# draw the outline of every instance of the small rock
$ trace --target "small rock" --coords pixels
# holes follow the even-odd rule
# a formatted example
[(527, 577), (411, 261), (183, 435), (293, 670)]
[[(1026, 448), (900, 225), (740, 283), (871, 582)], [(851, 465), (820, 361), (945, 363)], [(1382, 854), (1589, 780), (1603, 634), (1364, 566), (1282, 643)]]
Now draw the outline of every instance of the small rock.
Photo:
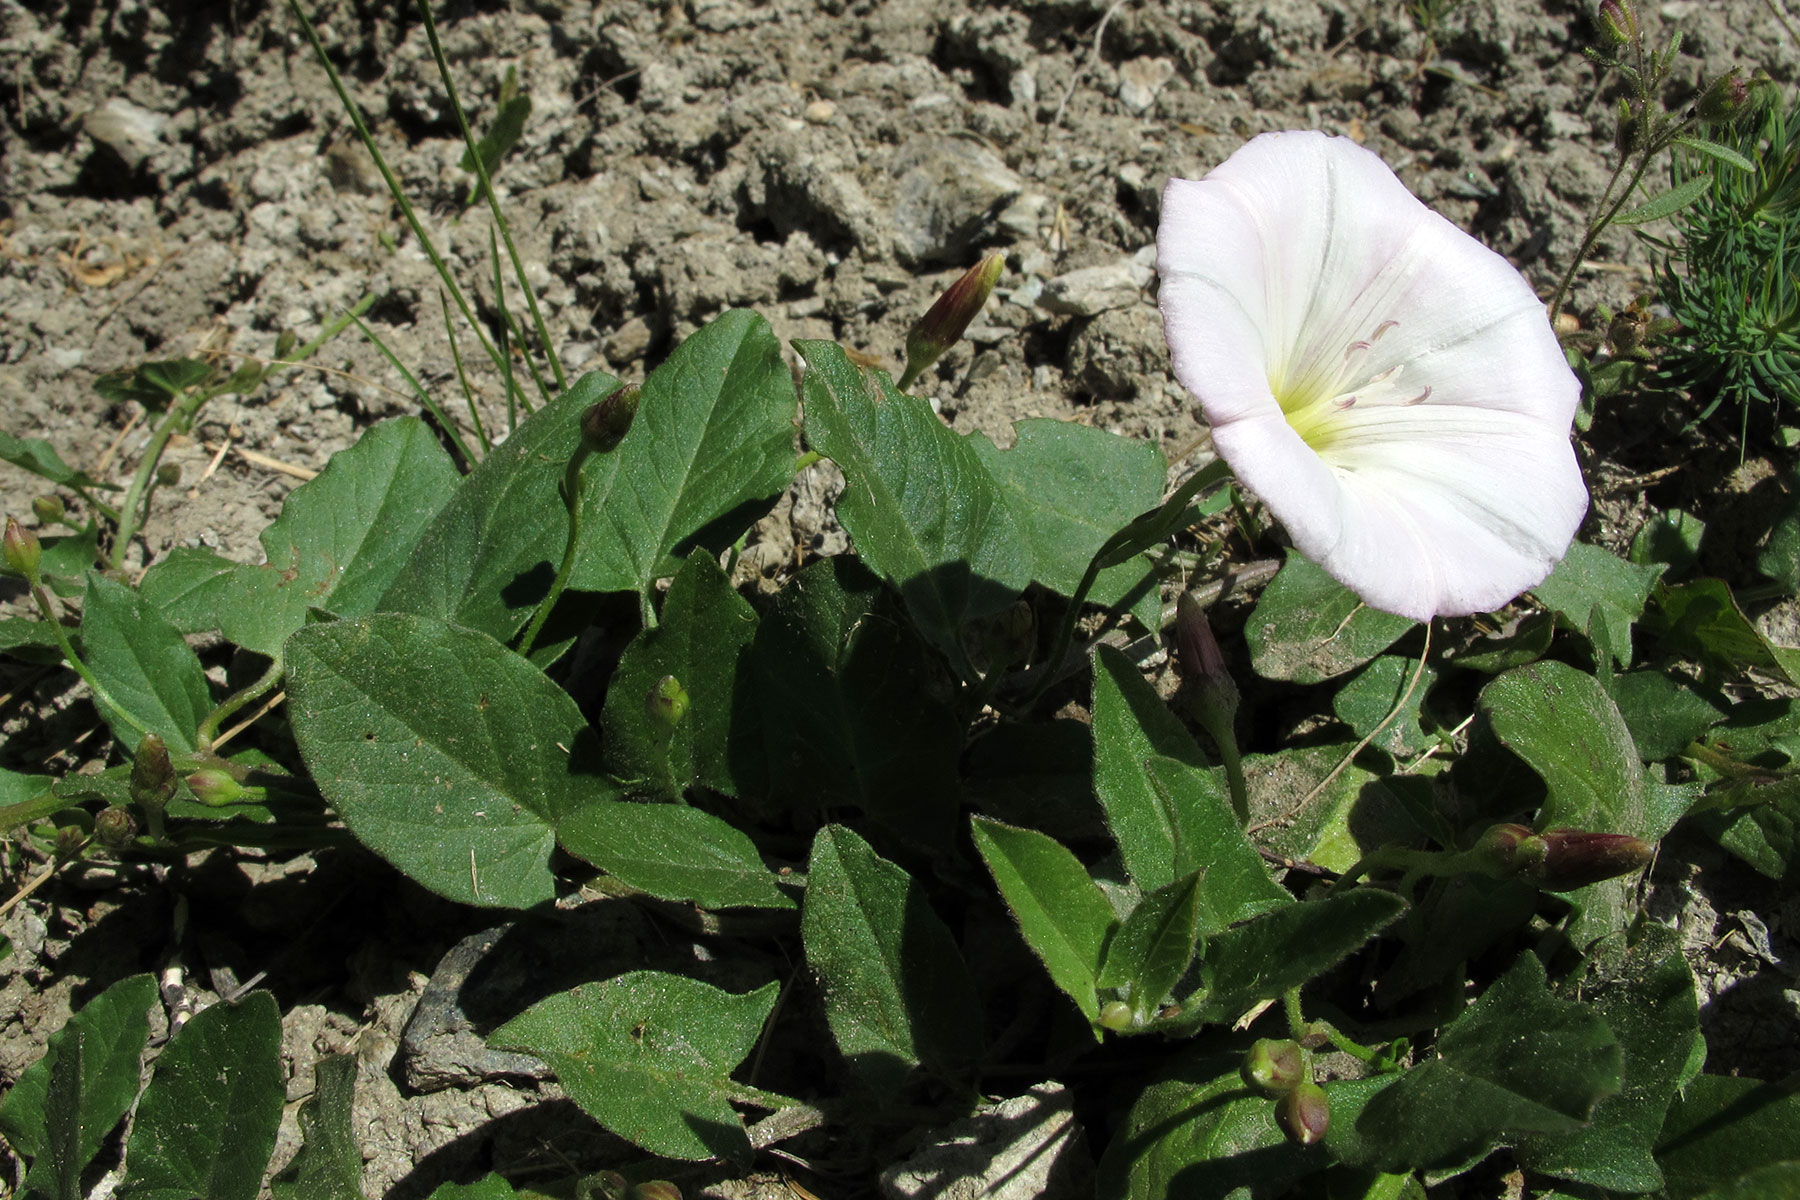
[(828, 124), (835, 117), (836, 109), (834, 104), (827, 100), (816, 100), (806, 106), (803, 112), (805, 120), (816, 125)]
[(640, 359), (647, 351), (652, 340), (652, 331), (643, 316), (634, 316), (622, 324), (603, 343), (603, 354), (612, 365), (619, 366)]
[(1021, 67), (1010, 74), (1008, 82), (1010, 96), (1013, 103), (1029, 108), (1035, 104), (1038, 94), (1037, 79), (1031, 70)]
[(115, 97), (86, 115), (82, 128), (94, 141), (109, 148), (131, 169), (139, 168), (160, 145), (163, 129), (169, 123), (166, 116), (152, 112), (124, 99)]
[(1039, 307), (1052, 313), (1088, 317), (1136, 303), (1153, 276), (1151, 268), (1132, 257), (1097, 266), (1074, 270), (1048, 281), (1037, 301)]
[(1045, 1082), (1020, 1095), (985, 1108), (938, 1131), (937, 1139), (882, 1173), (879, 1186), (886, 1200), (1070, 1200), (1091, 1193), (1092, 1162), (1079, 1123), (1074, 1119), (1072, 1095), (1058, 1082)]
[(1141, 114), (1148, 111), (1154, 103), (1158, 94), (1174, 74), (1175, 64), (1167, 58), (1135, 58), (1122, 63), (1118, 69), (1119, 84), (1118, 98), (1132, 113)]
[(941, 135), (920, 135), (909, 140), (894, 157), (893, 170), (897, 178), (893, 214), (895, 250), (909, 265), (933, 260), (958, 261), (965, 257), (975, 239), (1002, 209), (1023, 191), (1022, 181), (995, 153), (974, 142)]

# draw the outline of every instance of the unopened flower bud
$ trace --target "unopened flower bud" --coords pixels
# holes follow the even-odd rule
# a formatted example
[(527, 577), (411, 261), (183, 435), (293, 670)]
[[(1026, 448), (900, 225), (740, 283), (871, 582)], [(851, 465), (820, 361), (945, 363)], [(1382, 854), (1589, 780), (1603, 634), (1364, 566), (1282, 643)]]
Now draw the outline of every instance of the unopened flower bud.
[(1604, 40), (1614, 47), (1622, 47), (1635, 41), (1640, 33), (1634, 8), (1625, 0), (1602, 0), (1597, 13), (1597, 25)]
[(1098, 1020), (1101, 1027), (1118, 1032), (1129, 1030), (1134, 1027), (1134, 1018), (1131, 1006), (1123, 1001), (1115, 1000), (1106, 1003), (1100, 1008)]
[(46, 525), (61, 523), (66, 515), (66, 507), (61, 498), (53, 495), (43, 495), (35, 498), (32, 503), (33, 511), (39, 522)]
[(86, 835), (80, 827), (73, 825), (64, 825), (57, 828), (53, 855), (59, 860), (68, 860), (78, 856), (86, 840)]
[(1648, 342), (1651, 323), (1650, 313), (1646, 307), (1635, 303), (1614, 317), (1607, 327), (1606, 336), (1607, 345), (1615, 355), (1626, 356), (1640, 349)]
[(652, 726), (665, 734), (671, 734), (687, 713), (690, 703), (689, 695), (675, 676), (666, 674), (654, 684), (646, 697), (645, 710)]
[(38, 577), (41, 561), (41, 546), (36, 536), (31, 532), (22, 528), (15, 519), (9, 517), (6, 521), (3, 539), (3, 554), (5, 565), (10, 570), (34, 580)]
[(1614, 148), (1622, 154), (1629, 154), (1636, 148), (1643, 126), (1642, 110), (1641, 105), (1635, 105), (1621, 98), (1617, 111), (1614, 135)]
[(180, 465), (166, 462), (159, 465), (156, 472), (156, 480), (159, 486), (173, 487), (179, 485), (182, 477)]
[(626, 1193), (627, 1200), (682, 1200), (682, 1194), (677, 1186), (667, 1180), (649, 1180), (631, 1186)]
[(1564, 830), (1553, 830), (1536, 836), (1521, 846), (1521, 874), (1548, 891), (1568, 891), (1639, 870), (1649, 862), (1655, 849), (1653, 844), (1632, 835)]
[(1275, 1111), (1276, 1122), (1291, 1141), (1303, 1146), (1312, 1145), (1322, 1140), (1328, 1131), (1330, 1118), (1328, 1095), (1316, 1084), (1306, 1080), (1276, 1100)]
[(976, 314), (984, 307), (1004, 268), (1004, 257), (994, 253), (968, 271), (945, 291), (908, 333), (906, 343), (906, 365), (901, 386), (907, 385), (959, 340)]
[(1255, 1042), (1247, 1053), (1240, 1068), (1240, 1075), (1248, 1086), (1271, 1095), (1279, 1095), (1290, 1091), (1301, 1083), (1311, 1080), (1307, 1052), (1297, 1043), (1290, 1039), (1263, 1038)]
[(94, 821), (95, 836), (106, 848), (116, 853), (124, 850), (130, 846), (137, 833), (137, 824), (127, 809), (116, 807), (109, 807), (96, 814)]
[(1707, 87), (1696, 104), (1696, 113), (1704, 121), (1716, 124), (1730, 123), (1750, 109), (1751, 93), (1750, 84), (1734, 69), (1716, 79)]
[(168, 801), (176, 791), (176, 776), (166, 744), (157, 734), (146, 733), (135, 752), (129, 787), (131, 799), (143, 809), (151, 836), (160, 842), (162, 838), (162, 820)]
[(221, 807), (253, 798), (248, 791), (228, 771), (214, 767), (204, 767), (187, 776), (185, 781), (199, 802), (210, 807)]
[(623, 385), (587, 409), (581, 418), (581, 433), (585, 447), (594, 453), (608, 453), (623, 440), (630, 428), (637, 412), (641, 391), (637, 385)]

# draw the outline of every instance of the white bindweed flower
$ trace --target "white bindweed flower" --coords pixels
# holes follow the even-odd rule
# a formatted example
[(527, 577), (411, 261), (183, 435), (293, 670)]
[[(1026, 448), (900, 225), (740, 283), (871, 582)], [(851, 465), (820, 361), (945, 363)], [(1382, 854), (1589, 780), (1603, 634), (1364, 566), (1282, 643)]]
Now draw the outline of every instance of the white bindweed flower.
[(1415, 199), (1377, 155), (1344, 138), (1302, 131), (1261, 134), (1200, 181), (1172, 179), (1164, 194), (1158, 241), (1160, 300), (1175, 376), (1199, 398), (1218, 452), (1285, 527), (1295, 546), (1374, 607), (1417, 619), (1493, 610), (1544, 579), (1565, 551), (1587, 508), (1587, 495), (1568, 435), (1580, 391), (1532, 288), (1506, 261)]

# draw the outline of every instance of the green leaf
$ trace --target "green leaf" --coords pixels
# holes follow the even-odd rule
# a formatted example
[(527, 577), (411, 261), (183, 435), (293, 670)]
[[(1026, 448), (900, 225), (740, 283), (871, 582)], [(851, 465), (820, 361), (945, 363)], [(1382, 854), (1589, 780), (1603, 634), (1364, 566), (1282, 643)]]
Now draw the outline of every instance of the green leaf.
[(794, 423), (797, 405), (790, 371), (764, 317), (744, 310), (728, 310), (686, 339), (644, 382), (635, 419), (621, 444), (587, 466), (580, 549), (569, 587), (592, 591), (646, 590), (655, 580), (675, 573), (677, 558), (697, 548), (716, 553), (762, 516), (790, 482), (794, 469)]
[[(137, 1097), (141, 1057), (149, 1037), (148, 1010), (158, 1000), (155, 980), (143, 973), (118, 981), (87, 1002), (65, 1025), (50, 1036), (43, 1057), (24, 1071), (0, 1100), (0, 1132), (17, 1152), (32, 1162), (27, 1185), (59, 1198), (71, 1189), (79, 1197), (79, 1176)], [(74, 1071), (64, 1068), (64, 1076), (53, 1085), (52, 1078), (70, 1048)]]
[(1098, 1020), (1097, 984), (1109, 934), (1117, 923), (1108, 900), (1072, 852), (1045, 834), (976, 817), (972, 822), (974, 841), (1018, 923), (1025, 941), (1044, 964), (1054, 983), (1073, 999), (1090, 1023)]
[(242, 607), (240, 572), (260, 570), (231, 561), (206, 548), (178, 546), (171, 549), (145, 572), (137, 589), (142, 598), (157, 609), (165, 619), (184, 635), (221, 629), (227, 608)]
[[(342, 617), (367, 616), (400, 574), (425, 529), (456, 492), (460, 476), (429, 426), (408, 416), (374, 425), (351, 447), (334, 455), (323, 471), (286, 497), (281, 514), (260, 536), (267, 562), (259, 566), (237, 565), (225, 579), (209, 579), (206, 564), (193, 555), (178, 560), (167, 583), (159, 580), (150, 595), (163, 608), (189, 613), (207, 604), (214, 606), (216, 625), (232, 643), (271, 657), (279, 656), (285, 638), (306, 624), (308, 608), (326, 609)], [(158, 569), (146, 575), (147, 586)]]
[(1167, 1076), (1148, 1087), (1133, 1104), (1123, 1126), (1109, 1143), (1098, 1168), (1097, 1195), (1103, 1200), (1166, 1200), (1286, 1195), (1287, 1186), (1326, 1167), (1331, 1161), (1323, 1144), (1306, 1148), (1290, 1143), (1273, 1120), (1274, 1104), (1266, 1097), (1249, 1090), (1238, 1075), (1239, 1056), (1189, 1055)]
[(535, 1054), (551, 1066), (569, 1097), (609, 1129), (655, 1155), (688, 1160), (724, 1158), (747, 1163), (751, 1153), (749, 1140), (730, 1100), (746, 1091), (729, 1077), (754, 1046), (780, 990), (774, 981), (748, 994), (734, 995), (691, 979), (650, 971), (637, 971), (597, 983), (588, 983), (540, 1001), (490, 1035), (490, 1046)]
[(864, 563), (898, 590), (922, 635), (966, 678), (974, 673), (958, 635), (965, 622), (1000, 611), (1032, 580), (1033, 556), (1017, 518), (976, 447), (947, 428), (924, 400), (899, 393), (885, 374), (857, 368), (836, 343), (803, 340), (794, 345), (807, 363), (803, 379), (806, 442), (841, 467), (847, 483), (835, 509)]
[(1542, 965), (1528, 952), (1441, 1033), (1435, 1055), (1371, 1097), (1354, 1119), (1367, 1159), (1358, 1163), (1390, 1172), (1460, 1163), (1498, 1141), (1531, 1133), (1567, 1135), (1580, 1130), (1600, 1101), (1620, 1091), (1622, 1049), (1604, 1019), (1580, 1004), (1555, 998), (1546, 987)]
[(1711, 189), (1713, 180), (1711, 174), (1704, 172), (1654, 197), (1645, 203), (1620, 213), (1612, 219), (1615, 224), (1627, 225), (1644, 223), (1669, 216), (1692, 204)]
[(1790, 594), (1800, 592), (1800, 477), (1791, 475), (1785, 480), (1786, 488), (1772, 516), (1769, 531), (1756, 560), (1757, 571), (1776, 581)]
[(1353, 762), (1338, 770), (1355, 743), (1335, 742), (1246, 757), (1243, 764), (1249, 796), (1251, 825), (1262, 827), (1258, 843), (1286, 857), (1308, 861), (1335, 871), (1346, 871), (1378, 844), (1413, 842), (1434, 830), (1422, 823), (1407, 788), (1429, 785), (1427, 781), (1395, 776), (1380, 777)]
[(589, 799), (562, 817), (556, 832), (564, 848), (637, 889), (666, 900), (691, 902), (707, 909), (727, 907), (792, 908), (795, 903), (776, 886), (775, 877), (763, 863), (750, 839), (725, 821), (702, 810), (679, 805)]
[(1658, 586), (1654, 593), (1653, 626), (1662, 638), (1665, 652), (1699, 661), (1711, 669), (1730, 671), (1748, 669), (1764, 670), (1786, 683), (1800, 683), (1800, 651), (1772, 645), (1740, 609), (1728, 586), (1719, 579), (1700, 579), (1672, 587)]
[(315, 1090), (301, 1107), (298, 1119), (304, 1143), (298, 1155), (270, 1186), (274, 1200), (364, 1200), (361, 1188), (363, 1160), (352, 1122), (355, 1085), (358, 1069), (355, 1055), (331, 1053), (315, 1062)]
[[(192, 753), (196, 748), (194, 738), (200, 724), (213, 707), (210, 692), (200, 660), (178, 632), (143, 598), (127, 587), (93, 571), (89, 577), (81, 636), (89, 669), (117, 702), (161, 737), (172, 751)], [(129, 748), (137, 745), (142, 735), (116, 712), (96, 701), (117, 739)]]
[(1724, 697), (1700, 689), (1661, 670), (1643, 670), (1621, 674), (1614, 679), (1612, 697), (1643, 761), (1651, 762), (1674, 757), (1728, 715)]
[(1701, 541), (1705, 530), (1705, 523), (1695, 516), (1680, 509), (1671, 509), (1649, 517), (1633, 537), (1628, 554), (1630, 562), (1642, 566), (1666, 564), (1665, 579), (1681, 576), (1693, 570), (1698, 562)]
[(1664, 1179), (1651, 1154), (1686, 1065), (1701, 1042), (1697, 997), (1691, 972), (1673, 938), (1656, 942), (1664, 952), (1659, 958), (1634, 950), (1627, 974), (1586, 997), (1619, 1040), (1623, 1057), (1623, 1091), (1599, 1102), (1588, 1127), (1568, 1135), (1533, 1137), (1522, 1142), (1515, 1151), (1522, 1165), (1534, 1172), (1618, 1192), (1645, 1193), (1661, 1187)]
[(1549, 577), (1532, 591), (1532, 595), (1578, 630), (1587, 630), (1593, 609), (1598, 605), (1605, 617), (1606, 638), (1620, 667), (1631, 665), (1631, 625), (1642, 615), (1651, 589), (1665, 568), (1659, 563), (1637, 566), (1590, 544), (1574, 543)]
[(1498, 674), (1541, 658), (1548, 650), (1555, 634), (1555, 617), (1550, 613), (1534, 612), (1521, 618), (1510, 633), (1475, 638), (1465, 650), (1452, 656), (1449, 661), (1454, 666), (1492, 674)]
[(175, 359), (149, 362), (133, 368), (125, 368), (106, 373), (94, 381), (95, 390), (104, 398), (114, 403), (138, 403), (154, 411), (162, 409), (189, 389), (205, 382), (213, 373), (213, 368), (205, 361), (194, 359)]
[(1207, 764), (1191, 736), (1135, 666), (1119, 651), (1103, 645), (1095, 652), (1092, 709), (1096, 789), (1128, 874), (1139, 887), (1149, 892), (1176, 879), (1178, 845), (1197, 844), (1197, 837), (1177, 828), (1187, 813), (1172, 808), (1152, 783), (1145, 762), (1153, 757), (1171, 758), (1202, 770)]
[(1755, 172), (1756, 166), (1752, 161), (1737, 151), (1712, 140), (1692, 135), (1682, 135), (1673, 139), (1676, 143), (1730, 165), (1745, 172)]
[(1729, 1183), (1705, 1193), (1706, 1200), (1800, 1200), (1800, 1160), (1769, 1164), (1746, 1173)]
[(1546, 661), (1520, 668), (1492, 681), (1478, 697), (1478, 707), (1488, 718), (1498, 739), (1542, 776), (1550, 792), (1536, 822), (1541, 829), (1564, 828), (1628, 834), (1655, 841), (1673, 824), (1648, 803), (1644, 775), (1635, 744), (1615, 704), (1593, 677), (1557, 661)]
[(1772, 879), (1784, 881), (1797, 877), (1800, 867), (1800, 787), (1790, 779), (1753, 789), (1746, 798), (1747, 803), (1733, 811), (1705, 813), (1699, 822), (1728, 850), (1756, 870)]
[(1655, 1153), (1672, 1200), (1684, 1200), (1784, 1161), (1792, 1161), (1800, 1144), (1800, 1095), (1788, 1087), (1748, 1078), (1702, 1075), (1689, 1082), (1665, 1119)]
[(1420, 673), (1417, 659), (1387, 654), (1373, 660), (1340, 688), (1332, 700), (1334, 712), (1360, 737), (1367, 736), (1383, 722), (1405, 696), (1416, 671), (1421, 675), (1401, 711), (1370, 744), (1398, 757), (1414, 756), (1435, 743), (1420, 724), (1423, 702), (1438, 674), (1428, 663)]
[[(570, 518), (560, 492), (568, 463), (580, 443), (579, 420), (589, 407), (619, 387), (619, 381), (601, 372), (591, 372), (524, 421), (469, 474), (426, 528), (375, 608), (435, 617), (474, 628), (504, 641), (522, 628), (548, 590), (566, 548)], [(587, 471), (591, 482), (601, 463), (591, 463)]]
[(51, 443), (37, 438), (22, 438), (0, 431), (0, 459), (33, 473), (55, 484), (77, 488), (117, 490), (117, 485), (98, 480), (87, 473), (69, 467)]
[(1111, 939), (1097, 986), (1115, 991), (1133, 1008), (1134, 1023), (1140, 1027), (1150, 1022), (1193, 961), (1200, 939), (1200, 886), (1203, 872), (1196, 871), (1163, 887), (1145, 894)]
[(1261, 595), (1244, 628), (1255, 671), (1265, 678), (1312, 684), (1344, 673), (1380, 654), (1415, 625), (1412, 620), (1370, 608), (1318, 566), (1292, 550), (1277, 575)]
[[(1150, 442), (1126, 438), (1072, 422), (1035, 418), (1015, 422), (1016, 444), (1001, 452), (983, 433), (973, 433), (968, 439), (991, 474), (1012, 511), (1031, 553), (1031, 579), (1066, 597), (1074, 593), (1095, 553), (1110, 536), (1161, 500), (1167, 466), (1159, 449)], [(1144, 578), (1145, 562), (1134, 560), (1102, 574), (1093, 595), (1099, 601)]]
[[(608, 687), (602, 722), (608, 768), (634, 791), (642, 790), (673, 801), (689, 787), (700, 786), (737, 797), (764, 790), (766, 765), (756, 704), (750, 696), (748, 653), (757, 628), (757, 616), (709, 555), (695, 555), (684, 564), (669, 587), (657, 626), (643, 630), (626, 650)], [(657, 681), (670, 674), (680, 681), (690, 697), (689, 709), (671, 732), (648, 716), (644, 702)]]
[(1394, 894), (1361, 888), (1345, 894), (1289, 905), (1227, 930), (1211, 939), (1202, 966), (1202, 988), (1182, 1003), (1183, 1011), (1177, 1019), (1180, 1027), (1233, 1021), (1262, 1001), (1276, 998), (1325, 972), (1405, 912), (1406, 903)]
[(1239, 824), (1218, 772), (1198, 770), (1177, 760), (1159, 756), (1148, 759), (1145, 766), (1152, 785), (1178, 833), (1174, 868), (1179, 877), (1198, 871), (1198, 930), (1207, 937), (1239, 922), (1293, 902), (1291, 895), (1271, 878), (1261, 856)]
[(492, 1173), (471, 1184), (443, 1183), (431, 1193), (429, 1200), (515, 1200), (518, 1194), (509, 1182), (499, 1175)]
[(139, 1102), (126, 1151), (125, 1176), (116, 1194), (123, 1200), (255, 1200), (274, 1145), (285, 1097), (281, 1053), (281, 1022), (276, 1002), (269, 993), (258, 990), (236, 1004), (217, 1003), (197, 1014), (173, 1037), (157, 1061), (155, 1074)]
[(308, 626), (287, 641), (289, 712), (300, 751), (320, 789), (359, 840), (424, 886), (460, 903), (522, 908), (553, 898), (549, 859), (555, 822), (586, 799), (612, 790), (599, 777), (579, 778), (571, 759), (589, 729), (574, 701), (531, 664), (482, 633), (407, 614), (381, 613), (370, 617)]
[(975, 986), (948, 929), (930, 908), (922, 889), (905, 871), (878, 856), (865, 841), (842, 825), (827, 825), (815, 837), (802, 916), (802, 934), (807, 960), (822, 988), (827, 1019), (839, 1048), (858, 1075), (882, 1096), (892, 1095), (915, 1065), (940, 1072), (969, 1066), (981, 1053), (983, 1021)]
[(897, 834), (925, 847), (947, 847), (955, 830), (961, 726), (933, 692), (924, 648), (887, 600), (880, 585), (852, 556), (838, 556), (811, 564), (788, 583), (758, 626), (752, 652), (755, 704), (760, 709), (768, 755), (768, 778), (778, 800), (818, 807), (852, 804)]

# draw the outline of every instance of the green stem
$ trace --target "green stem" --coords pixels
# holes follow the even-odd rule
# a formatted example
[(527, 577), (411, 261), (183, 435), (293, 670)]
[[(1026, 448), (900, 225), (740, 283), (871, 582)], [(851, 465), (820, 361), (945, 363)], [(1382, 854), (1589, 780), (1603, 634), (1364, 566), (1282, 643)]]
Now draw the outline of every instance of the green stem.
[(529, 656), (538, 636), (565, 588), (573, 570), (580, 536), (582, 508), (583, 469), (592, 452), (584, 442), (573, 454), (566, 471), (562, 489), (570, 520), (565, 552), (549, 591), (541, 602), (520, 643), (519, 654)]
[(544, 352), (560, 391), (567, 389), (567, 381), (540, 311), (535, 294), (526, 277), (521, 260), (493, 188), (489, 171), (477, 146), (441, 46), (429, 0), (419, 0), (417, 5), (443, 83), (492, 215), (505, 245), (516, 276), (524, 293)]
[(1193, 705), (1194, 716), (1215, 743), (1225, 772), (1233, 808), (1240, 825), (1249, 825), (1249, 809), (1247, 787), (1231, 715), (1203, 697)]
[(285, 668), (283, 659), (278, 655), (272, 661), (263, 675), (246, 687), (226, 698), (202, 721), (196, 734), (196, 743), (204, 750), (210, 750), (216, 732), (225, 719), (266, 694), (276, 686), (283, 676)]
[(152, 434), (119, 509), (119, 516), (108, 561), (115, 569), (122, 565), (124, 556), (142, 525), (160, 459), (170, 438), (190, 425), (192, 419), (213, 393), (196, 388), (171, 404)]
[(66, 661), (89, 688), (98, 704), (115, 714), (137, 732), (137, 741), (151, 732), (148, 726), (127, 708), (117, 702), (77, 654), (64, 626), (57, 618), (39, 572), (34, 570), (27, 579), (33, 599), (51, 628)]

